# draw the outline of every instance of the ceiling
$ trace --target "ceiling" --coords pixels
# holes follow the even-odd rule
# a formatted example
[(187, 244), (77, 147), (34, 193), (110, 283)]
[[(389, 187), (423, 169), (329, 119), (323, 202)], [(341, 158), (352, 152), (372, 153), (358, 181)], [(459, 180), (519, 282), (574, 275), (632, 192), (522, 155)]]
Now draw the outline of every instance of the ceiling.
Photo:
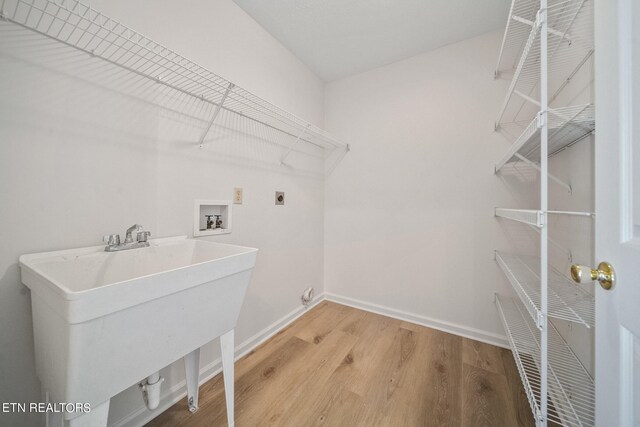
[(511, 0), (233, 0), (245, 11), (286, 47), (290, 50), (324, 81), (332, 81), (413, 56), (420, 53), (504, 27)]

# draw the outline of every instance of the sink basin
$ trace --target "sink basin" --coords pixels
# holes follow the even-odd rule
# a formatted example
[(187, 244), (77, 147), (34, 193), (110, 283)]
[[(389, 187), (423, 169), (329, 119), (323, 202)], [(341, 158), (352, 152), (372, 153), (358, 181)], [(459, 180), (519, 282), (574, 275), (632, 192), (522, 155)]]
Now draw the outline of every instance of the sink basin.
[[(97, 407), (108, 402), (111, 397), (212, 340), (234, 329), (255, 262), (257, 249), (177, 237), (151, 240), (149, 247), (117, 252), (105, 252), (102, 246), (20, 256), (22, 281), (31, 291), (37, 373), (52, 402), (85, 402)], [(79, 414), (65, 414), (65, 419), (72, 419)]]
[(79, 323), (158, 298), (240, 271), (251, 269), (254, 265), (257, 249), (177, 237), (150, 241), (150, 247), (118, 252), (105, 252), (102, 246), (26, 255), (20, 257), (23, 283), (37, 294), (41, 295), (56, 312), (70, 323)]

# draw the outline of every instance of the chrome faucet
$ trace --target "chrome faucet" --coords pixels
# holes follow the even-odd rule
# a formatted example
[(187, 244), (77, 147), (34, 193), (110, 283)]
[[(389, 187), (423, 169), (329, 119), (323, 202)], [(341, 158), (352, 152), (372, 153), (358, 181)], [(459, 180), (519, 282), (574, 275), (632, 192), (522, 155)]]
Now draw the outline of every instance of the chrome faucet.
[(125, 244), (129, 243), (133, 243), (132, 233), (135, 231), (137, 233), (142, 231), (143, 227), (139, 224), (134, 224), (133, 226), (129, 227), (126, 231)]
[[(144, 231), (142, 226), (138, 224), (135, 224), (126, 230), (126, 234), (124, 243), (121, 243), (119, 234), (104, 235), (103, 240), (107, 245), (105, 247), (105, 251), (112, 252), (132, 249), (144, 247), (149, 247), (148, 237), (152, 234), (150, 232)], [(136, 241), (133, 240), (133, 233), (136, 232)]]

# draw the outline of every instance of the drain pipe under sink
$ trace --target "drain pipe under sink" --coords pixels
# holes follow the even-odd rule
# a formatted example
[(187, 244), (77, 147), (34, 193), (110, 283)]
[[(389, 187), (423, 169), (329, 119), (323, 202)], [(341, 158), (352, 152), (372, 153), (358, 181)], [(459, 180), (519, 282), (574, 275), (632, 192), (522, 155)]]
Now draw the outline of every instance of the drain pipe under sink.
[(154, 410), (159, 406), (160, 398), (161, 385), (165, 378), (160, 377), (160, 372), (156, 372), (149, 376), (148, 376), (144, 383), (140, 383), (140, 387), (142, 391), (145, 404), (149, 410)]

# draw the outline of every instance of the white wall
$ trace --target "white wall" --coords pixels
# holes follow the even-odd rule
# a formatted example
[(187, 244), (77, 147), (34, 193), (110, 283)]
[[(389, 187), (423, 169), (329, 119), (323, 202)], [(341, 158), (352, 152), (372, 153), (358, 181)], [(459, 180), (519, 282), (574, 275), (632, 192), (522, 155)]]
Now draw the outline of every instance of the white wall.
[[(539, 209), (539, 172), (520, 164), (517, 168), (507, 167), (498, 175), (491, 174), (494, 166), (523, 129), (509, 124), (496, 133), (492, 126), (505, 95), (508, 81), (491, 79), (502, 32), (494, 32), (326, 85), (325, 121), (326, 129), (352, 143), (352, 150), (327, 182), (325, 204), (325, 287), (328, 295), (338, 295), (338, 300), (394, 314), (498, 344), (505, 335), (492, 300), (494, 292), (514, 294), (493, 259), (494, 248), (531, 255), (539, 255), (539, 235), (529, 227), (511, 221), (493, 219), (493, 206)], [(549, 185), (549, 209), (591, 212), (593, 208), (593, 144), (591, 137), (549, 159), (550, 171), (573, 187), (572, 195), (551, 181)], [(571, 253), (573, 262), (593, 265), (593, 219), (580, 217), (556, 216), (550, 217), (550, 236), (564, 251), (550, 244), (550, 263), (568, 275)], [(590, 103), (593, 98), (593, 69), (588, 61), (555, 100), (555, 107)], [(554, 321), (585, 366), (593, 371), (593, 330), (566, 322)]]
[(535, 185), (518, 179), (507, 182), (492, 173), (494, 165), (504, 154), (511, 141), (492, 128), (507, 87), (508, 81), (492, 79), (500, 42), (501, 32), (493, 32), (326, 85), (325, 124), (327, 130), (350, 142), (353, 149), (327, 181), (325, 201), (325, 291), (410, 314), (434, 325), (462, 332), (481, 339), (500, 343), (504, 334), (493, 303), (493, 292), (511, 292), (493, 257), (493, 250), (511, 246), (513, 239), (493, 217), (494, 206), (533, 207), (535, 203)]
[[(133, 223), (140, 222), (157, 237), (192, 234), (194, 199), (231, 199), (233, 187), (244, 187), (244, 205), (234, 205), (233, 234), (211, 239), (261, 248), (252, 282), (238, 323), (236, 343), (242, 342), (300, 306), (299, 297), (305, 287), (314, 286), (319, 294), (323, 289), (323, 181), (312, 174), (292, 173), (272, 163), (271, 152), (260, 147), (252, 158), (235, 158), (230, 150), (221, 158), (214, 143), (199, 151), (190, 127), (178, 123), (174, 114), (161, 107), (162, 91), (157, 85), (134, 78), (98, 61), (5, 23), (0, 26), (0, 234), (0, 402), (40, 401), (40, 388), (35, 374), (29, 290), (21, 284), (17, 261), (19, 254), (101, 244), (101, 235), (122, 232)], [(323, 121), (323, 83), (230, 0), (151, 1), (101, 0), (92, 5), (216, 72), (260, 96), (318, 125)], [(113, 399), (109, 421), (113, 424), (144, 405), (136, 386)], [(29, 426), (37, 424), (35, 416), (0, 414), (0, 425)], [(166, 391), (183, 378), (181, 362), (164, 370)], [(202, 367), (217, 357), (217, 343), (204, 349)], [(286, 191), (286, 206), (274, 206), (275, 190)]]

